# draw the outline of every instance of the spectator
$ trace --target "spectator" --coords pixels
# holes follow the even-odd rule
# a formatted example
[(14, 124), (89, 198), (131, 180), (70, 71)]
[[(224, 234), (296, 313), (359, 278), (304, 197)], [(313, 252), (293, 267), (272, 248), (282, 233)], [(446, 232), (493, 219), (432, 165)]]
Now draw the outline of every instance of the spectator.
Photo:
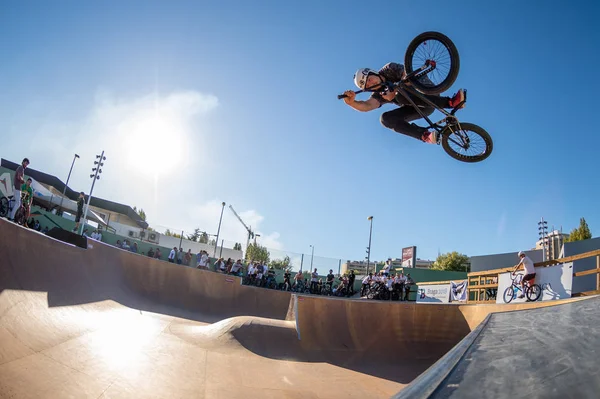
[(177, 262), (178, 264), (182, 264), (183, 262), (183, 248), (179, 248), (179, 252), (177, 254)]
[(354, 270), (350, 270), (350, 273), (348, 277), (348, 282), (349, 286), (348, 288), (349, 292), (349, 296), (355, 294), (354, 288), (354, 284), (356, 276), (355, 277)]
[(188, 252), (185, 253), (184, 259), (184, 263), (186, 266), (190, 266), (192, 257), (191, 249), (188, 249)]
[(132, 251), (130, 252), (138, 253), (139, 251), (138, 247), (137, 242), (134, 242), (130, 250)]
[(159, 247), (157, 247), (156, 250), (155, 255), (155, 259), (162, 259), (162, 255)]
[(225, 273), (226, 271), (226, 266), (224, 261), (223, 258), (220, 257), (215, 263), (215, 270), (219, 272)]
[(29, 160), (26, 158), (24, 158), (21, 165), (16, 169), (14, 178), (13, 191), (13, 196), (14, 202), (13, 207), (9, 216), (9, 220), (14, 220), (15, 212), (20, 208), (21, 204), (21, 195), (22, 185), (25, 184), (24, 175), (25, 170), (29, 164)]
[(202, 269), (208, 269), (209, 263), (209, 259), (206, 251), (202, 250), (200, 253), (201, 255), (199, 259), (197, 261), (198, 265), (197, 268)]
[(154, 252), (152, 248), (151, 247), (148, 251), (147, 256), (151, 258), (155, 257), (154, 256)]
[(229, 273), (236, 275), (238, 275), (243, 267), (241, 260), (238, 259), (231, 267)]
[(318, 277), (317, 268), (315, 268), (311, 275), (311, 285), (310, 289), (311, 293), (315, 294), (317, 291)]
[(49, 230), (48, 226), (45, 226), (42, 232), (43, 234), (47, 234)]
[(392, 260), (390, 259), (388, 259), (382, 271), (383, 276), (388, 277), (391, 268), (391, 264)]
[(174, 263), (177, 253), (177, 249), (175, 246), (170, 252), (169, 257), (168, 255), (168, 260), (170, 263)]
[(73, 232), (77, 232), (79, 229), (81, 218), (83, 216), (84, 196), (84, 192), (80, 192), (79, 197), (77, 201), (77, 211), (75, 220), (76, 224), (74, 230), (73, 228)]

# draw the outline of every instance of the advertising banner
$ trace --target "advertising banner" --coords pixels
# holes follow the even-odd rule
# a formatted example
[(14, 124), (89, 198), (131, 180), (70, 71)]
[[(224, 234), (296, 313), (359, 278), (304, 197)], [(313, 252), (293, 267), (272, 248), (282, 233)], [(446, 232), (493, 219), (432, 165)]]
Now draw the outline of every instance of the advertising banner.
[(451, 292), (451, 301), (458, 301), (463, 302), (467, 300), (467, 287), (468, 283), (467, 280), (462, 280), (464, 281), (456, 282), (452, 281), (450, 284)]
[[(573, 262), (571, 262), (548, 267), (535, 267), (536, 273), (535, 284), (539, 284), (542, 289), (542, 294), (538, 300), (544, 300), (542, 301), (570, 298), (572, 291), (573, 269)], [(509, 272), (503, 273), (499, 275), (498, 284), (498, 289), (496, 301), (499, 304), (506, 303), (504, 299), (506, 289), (512, 286), (513, 277), (515, 282), (520, 288), (520, 282), (524, 275), (524, 270), (519, 270), (514, 276)], [(519, 287), (515, 296), (510, 303), (521, 303), (527, 301), (527, 297), (518, 298), (522, 293)]]
[(419, 286), (417, 294), (417, 303), (450, 303), (450, 293), (451, 287), (449, 283), (445, 284), (436, 284)]
[(410, 246), (412, 247), (407, 247), (402, 249), (402, 267), (415, 267), (416, 257), (416, 246)]

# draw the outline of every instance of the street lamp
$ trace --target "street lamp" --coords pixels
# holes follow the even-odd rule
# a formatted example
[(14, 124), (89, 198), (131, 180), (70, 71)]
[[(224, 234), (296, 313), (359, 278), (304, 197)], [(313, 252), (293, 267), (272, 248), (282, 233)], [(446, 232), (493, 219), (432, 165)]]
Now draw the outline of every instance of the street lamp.
[(372, 224), (373, 216), (369, 216), (368, 219), (370, 222), (370, 226), (369, 243), (367, 249), (367, 270), (366, 274), (369, 275), (370, 261), (371, 242), (372, 234)]
[(66, 194), (66, 190), (69, 182), (74, 163), (77, 158), (80, 158), (78, 154), (74, 154), (74, 156), (71, 167), (69, 172), (68, 177), (66, 181), (65, 186), (63, 190), (63, 195), (62, 195), (59, 207), (59, 211), (62, 215), (62, 206), (64, 198)]
[(93, 180), (90, 192), (88, 198), (88, 200), (83, 218), (83, 222), (81, 225), (81, 232), (78, 234), (82, 234), (85, 227), (88, 212), (89, 208), (89, 205), (91, 201), (93, 191), (96, 180), (100, 179), (99, 173), (101, 175), (102, 171), (101, 167), (105, 164), (102, 162), (106, 160), (106, 158), (104, 155), (104, 151), (102, 151), (101, 155), (96, 155), (96, 159), (99, 161), (94, 161), (94, 165), (98, 165), (91, 170), (95, 173), (90, 174), (90, 176)]
[(314, 250), (314, 246), (312, 245), (309, 246), (312, 248), (311, 259), (311, 266), (310, 270), (312, 273), (313, 269), (313, 264)]
[(220, 231), (222, 219), (224, 207), (227, 204), (224, 202), (222, 202), (222, 207), (219, 224), (218, 228), (218, 232), (216, 237), (214, 250), (213, 257), (215, 257), (218, 244), (218, 242)]

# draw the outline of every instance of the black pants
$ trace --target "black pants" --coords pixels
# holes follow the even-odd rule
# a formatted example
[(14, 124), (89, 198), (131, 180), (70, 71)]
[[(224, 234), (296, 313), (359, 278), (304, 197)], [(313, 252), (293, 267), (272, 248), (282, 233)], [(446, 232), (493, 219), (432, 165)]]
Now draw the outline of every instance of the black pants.
[[(380, 117), (381, 124), (385, 127), (405, 135), (421, 140), (423, 135), (428, 129), (408, 122), (423, 118), (415, 109), (406, 98), (401, 95), (397, 95), (397, 100), (401, 107), (384, 113)], [(440, 108), (451, 108), (449, 104), (451, 98), (431, 95), (423, 95)], [(429, 117), (436, 109), (416, 97), (411, 95), (411, 99), (418, 105), (421, 112)]]

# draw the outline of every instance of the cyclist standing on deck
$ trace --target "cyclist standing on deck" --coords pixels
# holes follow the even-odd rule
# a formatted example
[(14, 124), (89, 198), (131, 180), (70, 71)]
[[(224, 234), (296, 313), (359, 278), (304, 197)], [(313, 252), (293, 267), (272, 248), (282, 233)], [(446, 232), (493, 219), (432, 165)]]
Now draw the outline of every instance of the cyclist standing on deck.
[(13, 192), (13, 196), (14, 200), (13, 207), (9, 216), (9, 220), (14, 220), (15, 215), (17, 211), (21, 205), (21, 189), (24, 183), (25, 183), (24, 178), (25, 169), (27, 168), (30, 163), (28, 158), (24, 158), (20, 166), (16, 169), (14, 179)]
[(519, 251), (518, 255), (521, 260), (515, 267), (512, 272), (513, 276), (520, 266), (523, 266), (525, 273), (523, 277), (520, 282), (521, 288), (521, 293), (517, 298), (524, 298), (525, 289), (524, 287), (525, 281), (529, 281), (529, 285), (532, 286), (535, 282), (535, 278), (536, 274), (535, 269), (533, 262), (523, 251)]
[[(366, 68), (359, 69), (354, 76), (354, 82), (360, 90), (374, 92), (367, 101), (360, 101), (355, 99), (356, 93), (351, 90), (344, 92), (344, 100), (347, 105), (361, 112), (367, 112), (379, 108), (384, 104), (392, 103), (400, 107), (383, 113), (380, 119), (382, 126), (430, 144), (437, 144), (437, 132), (408, 122), (420, 119), (420, 115), (403, 95), (396, 96), (395, 91), (388, 90), (387, 83), (398, 83), (406, 76), (405, 65), (391, 62), (387, 64), (378, 71)], [(423, 95), (429, 100), (441, 108), (453, 109), (466, 99), (466, 93), (465, 89), (461, 89), (452, 97), (444, 97), (437, 95)], [(409, 93), (410, 97), (424, 115), (430, 116), (436, 109)], [(427, 76), (423, 76), (419, 79), (425, 84), (434, 85)]]

